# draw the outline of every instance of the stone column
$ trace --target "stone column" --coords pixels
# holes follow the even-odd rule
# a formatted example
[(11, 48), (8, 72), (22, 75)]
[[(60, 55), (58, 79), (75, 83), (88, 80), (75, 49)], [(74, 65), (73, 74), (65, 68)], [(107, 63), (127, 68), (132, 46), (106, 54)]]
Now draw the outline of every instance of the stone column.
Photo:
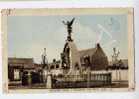
[(30, 87), (32, 82), (31, 81), (31, 74), (29, 70), (28, 72), (28, 84)]
[(49, 73), (47, 76), (46, 88), (51, 89), (52, 87), (52, 75)]

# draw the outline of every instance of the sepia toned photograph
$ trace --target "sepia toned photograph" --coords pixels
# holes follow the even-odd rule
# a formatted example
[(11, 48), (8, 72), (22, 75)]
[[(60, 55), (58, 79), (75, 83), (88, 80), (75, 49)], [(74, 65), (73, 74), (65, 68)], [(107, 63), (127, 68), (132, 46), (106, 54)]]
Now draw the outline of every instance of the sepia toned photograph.
[(83, 91), (111, 91), (130, 91), (134, 90), (135, 85), (134, 76), (134, 47), (133, 16), (133, 8), (82, 8), (60, 9), (3, 9), (1, 12), (2, 29), (3, 49), (3, 90), (8, 93), (10, 92), (28, 92), (34, 90), (39, 92), (44, 91), (64, 92)]

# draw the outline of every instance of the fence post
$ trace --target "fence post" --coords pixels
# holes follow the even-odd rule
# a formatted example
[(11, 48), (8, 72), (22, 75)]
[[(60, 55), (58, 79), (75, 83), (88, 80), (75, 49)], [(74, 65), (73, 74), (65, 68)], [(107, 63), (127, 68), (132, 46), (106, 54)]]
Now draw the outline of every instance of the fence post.
[(87, 86), (89, 89), (90, 85), (91, 75), (90, 67), (88, 70), (87, 79), (88, 77), (87, 82)]

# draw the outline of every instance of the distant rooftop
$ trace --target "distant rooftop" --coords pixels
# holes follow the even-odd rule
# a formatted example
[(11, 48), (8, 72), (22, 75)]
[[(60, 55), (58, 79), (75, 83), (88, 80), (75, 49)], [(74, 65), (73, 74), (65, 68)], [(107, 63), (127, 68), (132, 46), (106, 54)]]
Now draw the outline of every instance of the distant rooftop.
[(8, 58), (8, 63), (33, 63), (33, 58), (19, 58), (12, 57)]

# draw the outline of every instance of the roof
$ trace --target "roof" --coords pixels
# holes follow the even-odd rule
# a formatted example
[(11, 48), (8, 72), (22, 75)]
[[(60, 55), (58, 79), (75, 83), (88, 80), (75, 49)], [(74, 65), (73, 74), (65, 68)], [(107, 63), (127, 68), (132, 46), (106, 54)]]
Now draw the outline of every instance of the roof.
[(81, 57), (83, 57), (87, 55), (93, 55), (95, 52), (97, 48), (89, 48), (91, 49), (87, 49), (79, 51), (80, 58)]
[(16, 58), (12, 57), (14, 58), (8, 58), (8, 64), (10, 64), (12, 66), (24, 66), (26, 68), (32, 68), (34, 64), (33, 59), (34, 58)]
[(80, 58), (81, 57), (83, 57), (89, 55), (89, 56), (93, 56), (98, 49), (99, 53), (101, 53), (99, 56), (101, 55), (102, 57), (105, 56), (106, 56), (106, 55), (101, 47), (99, 43), (97, 43), (95, 48), (91, 48), (79, 51)]
[(8, 58), (8, 63), (24, 63), (28, 64), (33, 63), (33, 58)]

